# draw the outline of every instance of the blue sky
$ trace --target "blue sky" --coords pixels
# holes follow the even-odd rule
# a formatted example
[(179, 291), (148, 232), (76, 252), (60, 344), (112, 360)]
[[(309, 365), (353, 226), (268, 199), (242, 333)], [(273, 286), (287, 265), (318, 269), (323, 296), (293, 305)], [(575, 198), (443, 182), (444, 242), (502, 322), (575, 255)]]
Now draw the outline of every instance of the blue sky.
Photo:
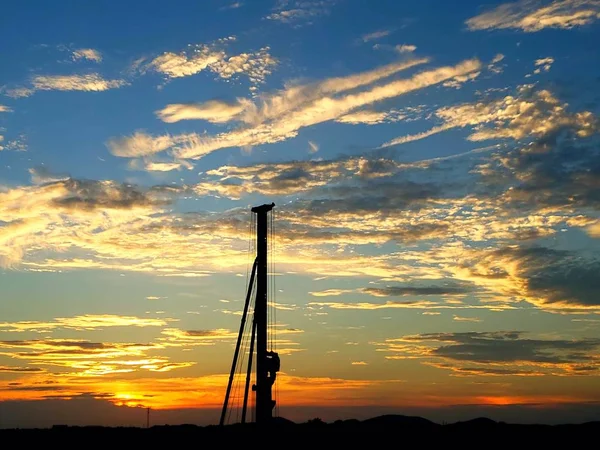
[[(200, 421), (212, 422), (222, 395), (243, 300), (252, 246), (249, 242), (250, 206), (275, 201), (273, 309), (282, 364), (282, 414), (298, 419), (320, 406), (318, 392), (330, 392), (337, 400), (323, 417), (411, 410), (452, 421), (458, 404), (472, 408), (502, 405), (509, 420), (527, 420), (521, 409), (537, 403), (566, 409), (560, 420), (584, 416), (597, 398), (599, 370), (597, 253), (600, 234), (598, 184), (599, 81), (600, 1), (594, 0), (487, 2), (309, 0), (91, 3), (6, 2), (0, 24), (2, 70), (0, 74), (0, 263), (5, 301), (0, 304), (0, 396), (9, 411), (39, 402), (62, 401), (65, 411), (82, 398), (99, 410), (143, 406), (164, 410), (208, 410)], [(298, 397), (296, 386), (312, 386), (315, 396)]]

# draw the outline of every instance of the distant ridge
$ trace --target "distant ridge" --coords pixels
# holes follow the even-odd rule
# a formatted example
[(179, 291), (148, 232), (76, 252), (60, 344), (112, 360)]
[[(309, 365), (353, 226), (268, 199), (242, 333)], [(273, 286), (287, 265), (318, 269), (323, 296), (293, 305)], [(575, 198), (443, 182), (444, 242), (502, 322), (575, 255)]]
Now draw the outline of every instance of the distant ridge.
[(375, 427), (403, 426), (416, 427), (434, 427), (439, 425), (427, 419), (416, 416), (392, 415), (383, 415), (361, 421), (364, 426)]
[(138, 445), (171, 444), (175, 442), (188, 442), (192, 439), (210, 441), (217, 439), (224, 444), (246, 440), (250, 435), (258, 437), (268, 435), (282, 437), (281, 447), (295, 448), (301, 442), (312, 447), (321, 437), (334, 436), (335, 444), (360, 444), (360, 435), (368, 434), (372, 445), (383, 443), (385, 439), (416, 439), (425, 444), (430, 444), (438, 439), (445, 444), (461, 444), (473, 439), (484, 439), (487, 444), (521, 442), (520, 438), (535, 439), (535, 443), (546, 442), (555, 445), (560, 442), (567, 442), (571, 448), (578, 442), (585, 444), (590, 438), (595, 439), (600, 435), (600, 420), (578, 424), (550, 425), (536, 424), (511, 424), (481, 417), (449, 424), (440, 424), (421, 417), (389, 414), (363, 420), (349, 419), (327, 423), (316, 417), (303, 423), (297, 423), (282, 417), (276, 417), (271, 425), (260, 426), (255, 423), (243, 424), (198, 426), (190, 424), (174, 425), (156, 425), (149, 428), (133, 427), (72, 426), (60, 425), (45, 429), (0, 429), (0, 437), (9, 442), (21, 442), (25, 439), (32, 440), (42, 439), (44, 443), (61, 445), (65, 442), (134, 442)]
[(493, 420), (486, 417), (481, 417), (473, 419), (466, 421), (461, 421), (451, 424), (451, 426), (458, 427), (493, 427), (504, 423), (502, 422), (497, 422)]

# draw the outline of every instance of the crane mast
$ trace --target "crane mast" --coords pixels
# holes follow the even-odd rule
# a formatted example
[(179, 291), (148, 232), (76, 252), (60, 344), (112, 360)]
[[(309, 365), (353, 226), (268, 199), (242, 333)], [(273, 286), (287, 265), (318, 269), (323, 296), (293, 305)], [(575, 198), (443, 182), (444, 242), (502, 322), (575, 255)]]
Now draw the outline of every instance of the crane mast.
[(256, 278), (256, 290), (252, 329), (251, 343), (249, 353), (244, 404), (242, 415), (242, 423), (245, 423), (245, 419), (248, 400), (248, 392), (254, 348), (254, 344), (256, 341), (256, 382), (251, 389), (256, 393), (255, 416), (256, 423), (263, 425), (270, 422), (275, 404), (272, 393), (272, 388), (276, 378), (276, 374), (280, 368), (280, 361), (277, 352), (268, 351), (268, 214), (276, 206), (272, 203), (254, 207), (250, 211), (256, 215), (256, 258), (253, 265), (234, 355), (229, 380), (222, 411), (220, 425), (224, 425), (231, 390), (251, 297), (252, 289)]

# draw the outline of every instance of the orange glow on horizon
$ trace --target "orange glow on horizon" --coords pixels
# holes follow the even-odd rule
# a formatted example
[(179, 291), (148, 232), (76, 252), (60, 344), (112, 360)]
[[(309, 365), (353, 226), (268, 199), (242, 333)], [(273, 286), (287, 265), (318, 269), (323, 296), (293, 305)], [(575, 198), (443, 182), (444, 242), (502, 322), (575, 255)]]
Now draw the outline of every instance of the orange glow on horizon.
[[(398, 407), (419, 407), (432, 408), (465, 405), (499, 406), (524, 405), (547, 407), (560, 404), (589, 402), (591, 398), (582, 396), (516, 395), (459, 395), (450, 387), (439, 386), (440, 395), (426, 395), (426, 385), (418, 389), (406, 389), (406, 385), (396, 380), (355, 380), (313, 377), (297, 377), (283, 374), (278, 380), (279, 403), (289, 406), (316, 407), (326, 405), (330, 407), (367, 406)], [(118, 406), (139, 407), (149, 407), (159, 410), (186, 409), (213, 409), (222, 407), (228, 376), (221, 374), (196, 378), (134, 379), (125, 381), (92, 379), (80, 377), (65, 379), (55, 384), (49, 384), (48, 380), (31, 382), (47, 386), (47, 390), (13, 390), (7, 381), (0, 383), (0, 401), (44, 400), (50, 398), (71, 399), (84, 395), (108, 401)], [(233, 397), (231, 405), (237, 400)], [(85, 394), (90, 392), (103, 394)]]

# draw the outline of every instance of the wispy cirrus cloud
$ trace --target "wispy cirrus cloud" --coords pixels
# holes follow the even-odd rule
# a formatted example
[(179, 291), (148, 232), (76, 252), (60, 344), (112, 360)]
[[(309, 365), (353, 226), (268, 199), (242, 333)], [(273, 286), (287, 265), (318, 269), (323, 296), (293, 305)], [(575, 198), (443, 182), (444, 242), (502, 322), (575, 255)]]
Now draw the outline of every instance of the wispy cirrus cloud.
[(479, 323), (483, 321), (483, 320), (477, 317), (469, 317), (454, 315), (453, 318), (454, 321), (460, 322), (464, 322)]
[[(337, 119), (357, 109), (446, 81), (460, 75), (478, 71), (481, 64), (478, 60), (467, 60), (457, 65), (425, 70), (410, 77), (363, 89), (360, 94), (343, 92), (368, 85), (406, 69), (427, 62), (427, 59), (417, 59), (396, 63), (371, 71), (338, 79), (330, 79), (310, 85), (293, 86), (280, 93), (260, 96), (256, 102), (238, 102), (245, 109), (231, 119), (241, 124), (234, 130), (211, 136), (191, 134), (172, 136), (161, 136), (155, 137), (139, 133), (130, 137), (112, 139), (108, 143), (109, 149), (117, 156), (147, 155), (172, 148), (177, 157), (187, 159), (197, 159), (216, 150), (233, 147), (249, 148), (256, 145), (279, 142), (295, 137), (302, 128)], [(210, 120), (209, 111), (215, 110), (219, 121), (223, 116), (222, 109), (229, 111), (230, 104), (224, 105), (220, 110), (213, 101), (208, 108), (203, 109), (204, 116)], [(139, 146), (141, 140), (147, 141), (145, 146)], [(174, 116), (166, 114), (169, 120)]]
[(342, 116), (334, 120), (339, 123), (345, 123), (354, 125), (361, 124), (372, 125), (397, 122), (404, 120), (408, 118), (408, 114), (403, 111), (396, 110), (384, 111), (364, 110), (360, 110)]
[(498, 7), (467, 20), (466, 25), (471, 30), (510, 29), (516, 29), (526, 32), (537, 32), (547, 28), (569, 29), (589, 24), (600, 18), (600, 3), (596, 0), (555, 0), (549, 3), (533, 0), (520, 0), (515, 2), (501, 4)]
[(222, 10), (228, 10), (237, 9), (243, 6), (244, 4), (244, 2), (236, 1), (238, 2), (233, 2), (227, 5), (223, 6), (218, 9)]
[(157, 116), (164, 122), (168, 123), (172, 123), (184, 120), (204, 120), (213, 123), (225, 123), (235, 119), (245, 110), (245, 106), (242, 102), (234, 103), (228, 103), (221, 101), (208, 101), (208, 102), (192, 104), (171, 104), (156, 112)]
[[(4, 105), (1, 105), (0, 103), (0, 113), (3, 112), (12, 112), (12, 109)], [(4, 136), (0, 134), (0, 150), (1, 152), (4, 148), (5, 147), (1, 144), (4, 140)], [(4, 129), (0, 128), (0, 132), (1, 131)]]
[(106, 80), (97, 73), (85, 75), (59, 75), (37, 76), (32, 79), (32, 85), (35, 90), (49, 90), (72, 91), (103, 91), (121, 87), (129, 84), (124, 80), (120, 79)]
[(339, 0), (277, 0), (277, 5), (273, 8), (273, 12), (265, 17), (265, 19), (288, 24), (292, 24), (296, 26), (311, 24), (315, 18), (329, 14), (332, 8)]
[(8, 356), (15, 359), (26, 361), (31, 364), (48, 367), (65, 375), (84, 377), (96, 377), (140, 371), (163, 372), (191, 366), (194, 362), (187, 362), (171, 363), (167, 357), (149, 357), (147, 353), (154, 350), (159, 350), (165, 347), (157, 344), (121, 343), (107, 343), (73, 339), (43, 339), (39, 340), (6, 340), (0, 341), (0, 355)]
[(102, 329), (110, 327), (161, 327), (174, 320), (172, 319), (158, 319), (142, 318), (131, 316), (105, 315), (83, 315), (65, 318), (57, 318), (49, 322), (31, 321), (7, 322), (0, 322), (0, 331), (5, 332), (34, 332), (43, 333), (57, 329), (87, 330)]
[(90, 73), (88, 74), (56, 75), (37, 75), (30, 79), (30, 86), (11, 88), (4, 88), (3, 92), (8, 96), (13, 98), (28, 97), (38, 91), (72, 91), (99, 92), (122, 87), (129, 84), (125, 79), (106, 79), (97, 73)]
[[(349, 303), (339, 302), (309, 302), (309, 306), (327, 307), (336, 310), (369, 310), (392, 309), (467, 309), (476, 308), (478, 307), (445, 305), (433, 301), (419, 300), (417, 301), (388, 301), (384, 303), (364, 302)], [(490, 309), (488, 307), (482, 306), (478, 308)]]
[(389, 35), (392, 33), (392, 29), (382, 29), (373, 32), (362, 35), (361, 40), (361, 41), (365, 43), (380, 39)]
[(452, 128), (462, 128), (469, 127), (474, 131), (467, 138), (472, 141), (481, 141), (495, 139), (515, 139), (538, 138), (551, 133), (562, 128), (571, 128), (580, 137), (590, 136), (600, 130), (600, 123), (591, 111), (571, 112), (566, 104), (562, 103), (550, 91), (543, 89), (536, 89), (535, 85), (523, 85), (517, 88), (516, 95), (510, 95), (500, 99), (483, 101), (455, 106), (442, 107), (435, 112), (436, 116), (442, 120), (442, 124), (422, 133), (400, 137), (387, 142), (381, 146), (386, 147), (398, 145), (427, 137)]
[(162, 337), (157, 340), (167, 346), (192, 346), (201, 345), (199, 346), (214, 345), (219, 341), (236, 339), (239, 333), (225, 329), (203, 330), (184, 330), (173, 328), (167, 328), (162, 331)]
[(328, 290), (320, 291), (313, 291), (309, 292), (310, 295), (318, 297), (339, 296), (348, 293), (354, 292), (354, 290), (350, 289), (326, 289)]

